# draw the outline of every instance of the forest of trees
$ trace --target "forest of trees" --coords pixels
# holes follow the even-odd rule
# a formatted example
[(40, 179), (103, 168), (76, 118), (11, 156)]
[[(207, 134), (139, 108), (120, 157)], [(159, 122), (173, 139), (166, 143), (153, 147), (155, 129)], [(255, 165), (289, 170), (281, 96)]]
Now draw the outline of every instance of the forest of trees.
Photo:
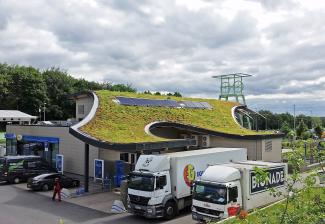
[[(280, 130), (283, 125), (286, 124), (291, 129), (295, 128), (294, 127), (294, 117), (292, 114), (288, 113), (281, 113), (277, 114), (267, 110), (261, 110), (257, 112), (263, 116), (267, 119), (261, 118), (259, 120), (259, 130), (265, 130), (266, 126), (268, 130)], [(323, 117), (312, 117), (301, 114), (297, 116), (296, 117), (296, 129), (301, 121), (305, 124), (308, 129), (311, 129), (319, 125), (325, 127), (325, 118)]]
[(137, 92), (131, 85), (118, 84), (114, 85), (110, 83), (91, 82), (84, 79), (78, 79), (74, 78), (66, 72), (57, 68), (52, 68), (42, 71), (35, 68), (16, 65), (0, 64), (0, 110), (19, 110), (32, 115), (38, 115), (40, 106), (41, 108), (46, 102), (46, 116), (48, 120), (63, 120), (74, 116), (75, 106), (73, 101), (69, 99), (69, 95), (77, 92), (89, 90), (105, 90), (129, 92)]

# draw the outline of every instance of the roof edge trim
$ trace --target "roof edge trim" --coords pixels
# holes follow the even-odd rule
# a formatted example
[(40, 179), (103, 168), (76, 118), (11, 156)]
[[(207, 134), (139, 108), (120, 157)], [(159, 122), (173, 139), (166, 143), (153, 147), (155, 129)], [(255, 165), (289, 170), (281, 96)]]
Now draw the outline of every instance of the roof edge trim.
[(150, 134), (150, 129), (158, 127), (172, 127), (176, 128), (183, 129), (204, 134), (205, 135), (210, 135), (223, 137), (227, 138), (242, 139), (251, 140), (264, 139), (281, 138), (285, 135), (281, 133), (267, 134), (246, 135), (241, 135), (225, 133), (221, 132), (214, 131), (198, 127), (192, 126), (187, 124), (183, 124), (179, 123), (162, 121), (163, 122), (154, 122), (146, 126)]

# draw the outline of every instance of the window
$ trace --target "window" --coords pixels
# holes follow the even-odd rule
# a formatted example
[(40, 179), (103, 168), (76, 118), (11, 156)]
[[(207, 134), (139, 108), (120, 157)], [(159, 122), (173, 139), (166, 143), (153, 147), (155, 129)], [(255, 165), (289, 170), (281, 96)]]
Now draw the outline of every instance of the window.
[(131, 154), (131, 164), (134, 164), (135, 162), (135, 154)]
[(16, 155), (17, 146), (17, 142), (16, 139), (7, 139), (6, 142), (6, 154), (9, 155)]
[(156, 189), (163, 189), (164, 187), (167, 183), (166, 177), (165, 175), (163, 176), (156, 177)]
[(45, 178), (46, 179), (53, 179), (61, 177), (60, 176), (56, 174), (54, 175), (50, 175)]
[(38, 166), (37, 161), (28, 161), (26, 162), (27, 164), (27, 168), (30, 169), (36, 169)]
[(84, 105), (78, 105), (78, 114), (83, 115), (84, 113)]
[(16, 169), (23, 169), (24, 167), (24, 160), (11, 160), (10, 162), (9, 160), (8, 168), (9, 172), (10, 172)]
[(231, 187), (233, 188), (229, 188), (229, 198), (228, 202), (237, 202), (238, 195), (238, 191), (237, 187)]
[(129, 153), (121, 153), (120, 156), (120, 160), (127, 162), (129, 162)]

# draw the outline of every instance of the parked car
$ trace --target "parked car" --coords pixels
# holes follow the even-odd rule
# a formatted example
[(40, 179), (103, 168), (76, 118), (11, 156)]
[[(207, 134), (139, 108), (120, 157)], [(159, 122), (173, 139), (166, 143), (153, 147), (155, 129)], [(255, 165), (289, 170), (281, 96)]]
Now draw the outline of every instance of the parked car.
[(46, 173), (48, 174), (44, 174), (31, 178), (29, 178), (27, 182), (27, 188), (29, 188), (33, 190), (41, 190), (46, 191), (54, 188), (54, 182), (55, 178), (59, 178), (61, 183), (61, 187), (63, 188), (67, 188), (76, 187), (80, 186), (80, 181), (77, 179), (66, 176), (59, 173)]
[(6, 182), (18, 184), (18, 183), (27, 181), (28, 178), (36, 176), (45, 173), (56, 172), (56, 168), (52, 168), (50, 164), (39, 156), (6, 156), (0, 158), (0, 181), (6, 181)]

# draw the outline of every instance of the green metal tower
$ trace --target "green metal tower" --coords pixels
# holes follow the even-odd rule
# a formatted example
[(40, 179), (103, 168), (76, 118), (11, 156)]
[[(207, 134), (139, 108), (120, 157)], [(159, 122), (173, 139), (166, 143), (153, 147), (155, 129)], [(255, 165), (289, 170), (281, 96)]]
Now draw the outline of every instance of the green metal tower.
[(213, 78), (220, 79), (220, 91), (219, 100), (224, 99), (225, 99), (227, 102), (230, 97), (234, 97), (239, 104), (239, 98), (243, 99), (242, 100), (242, 104), (246, 105), (245, 97), (243, 93), (244, 86), (243, 83), (243, 78), (252, 76), (252, 75), (241, 73), (235, 73), (233, 74), (229, 74), (223, 75), (213, 76)]

